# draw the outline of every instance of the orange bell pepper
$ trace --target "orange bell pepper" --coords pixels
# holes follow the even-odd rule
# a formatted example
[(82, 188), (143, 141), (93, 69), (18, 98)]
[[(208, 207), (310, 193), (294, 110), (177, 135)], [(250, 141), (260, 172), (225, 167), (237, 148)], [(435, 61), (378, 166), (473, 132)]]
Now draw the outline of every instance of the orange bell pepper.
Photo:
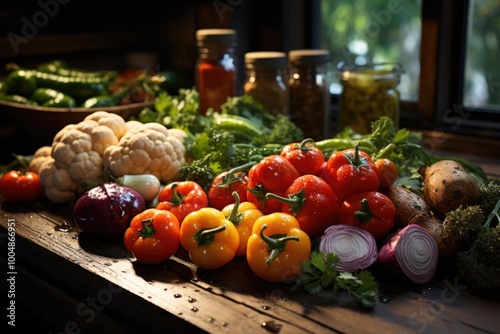
[(238, 192), (233, 192), (233, 196), (235, 197), (235, 203), (226, 205), (221, 211), (227, 219), (231, 221), (235, 225), (240, 237), (240, 244), (236, 252), (236, 256), (242, 256), (246, 255), (247, 243), (248, 239), (252, 233), (252, 228), (255, 221), (264, 214), (252, 203), (247, 201), (241, 202)]
[(188, 251), (192, 262), (199, 267), (205, 269), (216, 269), (228, 263), (234, 258), (240, 243), (239, 233), (233, 223), (227, 219), (222, 212), (214, 208), (208, 207), (204, 207), (187, 215), (181, 225), (179, 235), (181, 246)]
[(166, 210), (162, 210), (150, 208), (134, 216), (124, 235), (124, 243), (128, 251), (134, 255), (138, 262), (149, 264), (158, 264), (163, 262), (170, 258), (177, 250), (179, 245), (179, 223), (177, 217), (172, 213)]
[(261, 217), (256, 220), (252, 229), (252, 234), (248, 240), (246, 257), (249, 265), (253, 272), (262, 279), (272, 282), (279, 282), (292, 280), (298, 277), (301, 272), (301, 264), (308, 259), (311, 253), (311, 242), (309, 237), (305, 232), (300, 229), (300, 225), (296, 218), (287, 213), (275, 212)]

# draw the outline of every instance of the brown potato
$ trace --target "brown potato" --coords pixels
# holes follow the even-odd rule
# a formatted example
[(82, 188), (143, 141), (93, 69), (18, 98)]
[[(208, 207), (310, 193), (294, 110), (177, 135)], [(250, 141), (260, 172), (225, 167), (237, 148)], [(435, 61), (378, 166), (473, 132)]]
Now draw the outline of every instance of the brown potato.
[(424, 184), (424, 198), (434, 214), (440, 218), (444, 218), (447, 212), (457, 209), (460, 205), (464, 206), (474, 205), (480, 202), (480, 188), (478, 184), (468, 172), (464, 169), (460, 163), (452, 160), (442, 160), (427, 167), (421, 168), (420, 173), (422, 175)]
[(398, 186), (392, 186), (387, 189), (382, 191), (387, 197), (389, 197), (395, 206), (396, 210), (395, 224), (395, 228), (402, 228), (409, 224), (425, 221), (432, 217), (431, 209), (422, 197), (406, 188)]

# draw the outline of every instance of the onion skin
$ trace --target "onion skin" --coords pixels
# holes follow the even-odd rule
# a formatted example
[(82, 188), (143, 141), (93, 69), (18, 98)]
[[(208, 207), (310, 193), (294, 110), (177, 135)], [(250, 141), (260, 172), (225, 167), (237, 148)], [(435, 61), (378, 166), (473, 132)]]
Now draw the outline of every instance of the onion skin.
[(372, 234), (358, 227), (350, 225), (339, 224), (328, 227), (324, 232), (320, 239), (319, 250), (325, 254), (332, 253), (338, 256), (339, 260), (336, 266), (338, 271), (343, 272), (348, 272), (352, 273), (367, 269), (371, 267), (377, 262), (378, 256), (378, 250), (376, 241)]
[(113, 182), (109, 182), (100, 185), (89, 190), (80, 197), (75, 204), (73, 210), (73, 218), (75, 223), (81, 232), (98, 238), (113, 241), (118, 241), (122, 240), (125, 232), (134, 216), (135, 216), (146, 209), (146, 204), (144, 198), (136, 191)]
[(383, 242), (379, 250), (379, 262), (382, 267), (395, 276), (409, 280), (417, 284), (423, 284), (427, 283), (434, 277), (439, 259), (439, 255), (438, 244), (432, 235), (424, 228), (416, 224), (411, 224), (399, 230)]
[(150, 202), (154, 200), (158, 195), (161, 188), (161, 184), (159, 180), (155, 175), (151, 174), (139, 174), (135, 175), (125, 175), (117, 179), (117, 183), (125, 187), (130, 188), (135, 190), (141, 194), (146, 202)]

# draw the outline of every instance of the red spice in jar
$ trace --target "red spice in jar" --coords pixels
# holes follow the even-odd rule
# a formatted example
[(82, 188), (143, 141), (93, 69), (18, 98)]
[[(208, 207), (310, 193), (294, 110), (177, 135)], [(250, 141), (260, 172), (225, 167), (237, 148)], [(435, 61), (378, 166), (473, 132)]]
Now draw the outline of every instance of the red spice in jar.
[(235, 30), (229, 29), (202, 29), (197, 31), (196, 35), (198, 48), (198, 57), (196, 74), (197, 88), (199, 93), (200, 105), (200, 113), (205, 114), (210, 107), (216, 111), (220, 111), (222, 105), (226, 102), (228, 98), (237, 95), (236, 85), (237, 79), (236, 61), (235, 56), (236, 34)]
[(221, 105), (225, 103), (228, 97), (236, 95), (236, 87), (234, 78), (235, 76), (235, 69), (227, 69), (222, 67), (221, 65), (208, 62), (203, 62), (198, 67), (199, 93), (200, 110), (203, 115), (209, 108), (213, 108), (216, 110), (220, 110)]

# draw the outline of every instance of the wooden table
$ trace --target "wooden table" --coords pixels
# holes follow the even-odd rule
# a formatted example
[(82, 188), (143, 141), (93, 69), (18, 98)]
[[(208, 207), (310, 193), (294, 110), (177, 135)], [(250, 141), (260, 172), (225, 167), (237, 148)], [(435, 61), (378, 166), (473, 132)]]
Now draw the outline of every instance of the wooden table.
[[(496, 297), (479, 296), (460, 284), (452, 272), (440, 271), (434, 280), (422, 286), (403, 283), (396, 284), (380, 280), (380, 298), (373, 310), (361, 310), (344, 296), (327, 293), (312, 296), (291, 284), (271, 284), (258, 279), (251, 271), (243, 258), (236, 259), (221, 269), (209, 271), (195, 268), (182, 249), (163, 265), (147, 266), (137, 264), (122, 244), (112, 244), (85, 239), (79, 235), (72, 224), (70, 208), (64, 206), (47, 205), (42, 211), (24, 206), (3, 204), (0, 209), (1, 256), (4, 261), (14, 261), (13, 267), (6, 270), (8, 280), (1, 281), (4, 292), (16, 292), (14, 300), (18, 308), (30, 310), (63, 333), (171, 333), (179, 332), (264, 333), (500, 333), (500, 300)], [(491, 174), (500, 175), (498, 159), (479, 160), (487, 165)], [(18, 310), (18, 327), (27, 321)], [(7, 230), (15, 240), (9, 246)]]

